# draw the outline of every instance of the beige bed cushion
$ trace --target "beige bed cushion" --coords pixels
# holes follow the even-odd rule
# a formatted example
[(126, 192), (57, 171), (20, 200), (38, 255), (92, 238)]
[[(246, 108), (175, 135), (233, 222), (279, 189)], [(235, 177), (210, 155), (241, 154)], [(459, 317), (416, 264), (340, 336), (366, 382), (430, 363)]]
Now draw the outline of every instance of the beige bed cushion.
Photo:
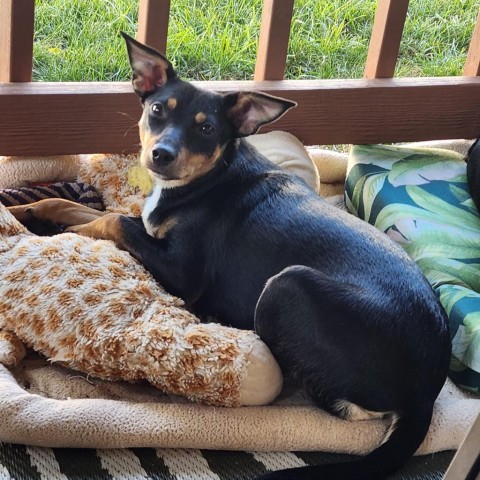
[[(220, 408), (194, 404), (177, 397), (166, 396), (146, 385), (133, 385), (120, 382), (110, 383), (90, 378), (60, 367), (47, 365), (45, 360), (29, 359), (12, 371), (0, 365), (0, 414), (2, 421), (0, 428), (0, 441), (50, 447), (109, 448), (140, 447), (191, 448), (273, 451), (306, 451), (310, 450), (362, 454), (374, 449), (381, 441), (388, 427), (388, 422), (383, 420), (350, 422), (338, 419), (311, 405), (295, 392), (285, 392), (273, 405), (262, 407)], [(480, 411), (480, 401), (447, 382), (435, 406), (432, 424), (428, 435), (416, 454), (423, 454), (457, 448)], [(28, 385), (28, 390), (21, 387), (22, 383)]]

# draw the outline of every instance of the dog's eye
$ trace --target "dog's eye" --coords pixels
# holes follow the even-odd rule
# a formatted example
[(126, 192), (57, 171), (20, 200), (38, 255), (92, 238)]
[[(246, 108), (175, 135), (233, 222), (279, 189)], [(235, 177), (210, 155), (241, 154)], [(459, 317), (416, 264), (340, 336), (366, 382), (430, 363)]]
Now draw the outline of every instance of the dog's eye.
[(215, 129), (211, 124), (205, 123), (201, 125), (200, 124), (199, 129), (200, 131), (203, 135), (208, 136), (212, 135), (215, 131)]
[(163, 108), (162, 104), (158, 103), (154, 103), (151, 107), (151, 112), (156, 116), (161, 116), (163, 113)]

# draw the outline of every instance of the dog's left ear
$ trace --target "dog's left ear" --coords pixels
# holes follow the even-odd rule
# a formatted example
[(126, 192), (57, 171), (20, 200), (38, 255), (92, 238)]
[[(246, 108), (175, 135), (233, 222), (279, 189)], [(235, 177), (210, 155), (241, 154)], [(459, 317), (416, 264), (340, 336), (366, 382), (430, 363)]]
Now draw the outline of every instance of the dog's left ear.
[(256, 133), (262, 125), (273, 122), (279, 118), (291, 108), (297, 106), (296, 102), (262, 93), (252, 92), (237, 92), (225, 95), (225, 104), (227, 108), (227, 115), (231, 120), (235, 128), (238, 137), (247, 136)]
[(176, 78), (176, 73), (171, 63), (160, 53), (154, 49), (143, 44), (134, 39), (121, 31), (121, 33), (126, 42), (131, 67), (133, 72), (132, 83), (135, 92), (143, 99), (158, 89), (162, 87), (169, 81)]

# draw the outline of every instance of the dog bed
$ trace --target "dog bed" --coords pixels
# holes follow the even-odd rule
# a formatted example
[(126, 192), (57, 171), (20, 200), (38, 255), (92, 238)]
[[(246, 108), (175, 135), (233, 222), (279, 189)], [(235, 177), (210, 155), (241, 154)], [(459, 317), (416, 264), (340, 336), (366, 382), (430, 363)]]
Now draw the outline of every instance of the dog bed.
[[(219, 408), (192, 404), (178, 397), (164, 395), (150, 386), (101, 381), (49, 363), (35, 356), (29, 356), (15, 368), (0, 367), (0, 414), (3, 420), (0, 430), (0, 445), (0, 473), (15, 478), (69, 478), (70, 471), (81, 478), (121, 478), (120, 471), (131, 472), (130, 478), (239, 478), (251, 478), (267, 470), (335, 460), (325, 454), (305, 453), (309, 451), (365, 453), (378, 445), (388, 425), (379, 420), (352, 423), (337, 419), (314, 407), (304, 400), (299, 393), (286, 389), (272, 405), (264, 407)], [(480, 400), (447, 382), (436, 404), (430, 432), (417, 453), (424, 454), (457, 448), (480, 409)], [(317, 170), (312, 171), (311, 160), (301, 162), (312, 187), (322, 192), (338, 193), (345, 177), (346, 156), (312, 148), (310, 153), (321, 175), (319, 188)], [(86, 173), (81, 169), (84, 157), (78, 156), (74, 175), (61, 180), (87, 180), (98, 187), (102, 177)], [(149, 189), (141, 173), (129, 167), (129, 184), (140, 191)], [(414, 467), (410, 477), (408, 465), (403, 471), (404, 478), (416, 478), (423, 465), (433, 461), (431, 456), (409, 462)], [(72, 453), (82, 458), (90, 473), (79, 474), (70, 455), (60, 447), (77, 447)], [(0, 363), (10, 360), (12, 343), (0, 343)], [(323, 167), (333, 162), (338, 172), (322, 181)], [(451, 454), (437, 454), (439, 469), (446, 467)], [(10, 457), (11, 452), (23, 459), (23, 464), (12, 464)], [(109, 449), (133, 447), (120, 453)], [(115, 208), (123, 209), (123, 195)], [(15, 468), (30, 472), (15, 475)], [(8, 159), (8, 168), (12, 167), (13, 159)], [(299, 148), (298, 143), (292, 142), (293, 149)], [(36, 180), (30, 177), (26, 184)], [(164, 447), (179, 449), (171, 451)], [(111, 201), (115, 201), (113, 190)]]

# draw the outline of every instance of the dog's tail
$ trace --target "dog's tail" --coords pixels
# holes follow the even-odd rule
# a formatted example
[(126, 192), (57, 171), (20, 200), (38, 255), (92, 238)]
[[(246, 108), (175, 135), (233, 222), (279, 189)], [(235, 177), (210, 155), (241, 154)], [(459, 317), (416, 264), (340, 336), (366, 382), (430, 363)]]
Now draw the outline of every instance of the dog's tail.
[(303, 467), (279, 471), (271, 472), (261, 477), (261, 480), (382, 480), (405, 464), (420, 446), (428, 431), (432, 416), (433, 404), (421, 404), (413, 411), (393, 417), (392, 423), (383, 444), (373, 451), (360, 459), (349, 462)]

